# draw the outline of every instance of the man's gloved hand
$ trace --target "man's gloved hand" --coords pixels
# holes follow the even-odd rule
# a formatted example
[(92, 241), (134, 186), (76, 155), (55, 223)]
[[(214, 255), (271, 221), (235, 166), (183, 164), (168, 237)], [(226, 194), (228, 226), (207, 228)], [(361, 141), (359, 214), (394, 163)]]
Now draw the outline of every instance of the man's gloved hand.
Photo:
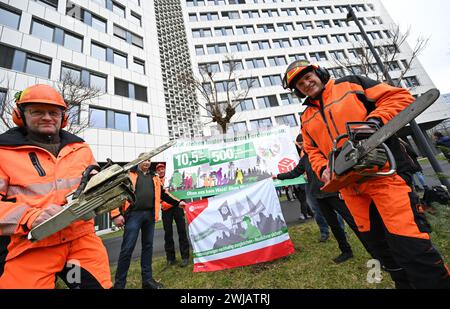
[(183, 208), (188, 204), (184, 201), (180, 201), (180, 202), (178, 206), (182, 208)]
[(321, 177), (321, 181), (325, 183), (326, 185), (329, 181), (330, 183), (331, 178), (331, 174), (329, 166), (327, 166), (325, 170), (322, 173)]
[(33, 228), (37, 226), (48, 219), (52, 217), (63, 210), (63, 207), (59, 205), (52, 204), (50, 205), (42, 210), (42, 211), (36, 218), (31, 225), (32, 229)]

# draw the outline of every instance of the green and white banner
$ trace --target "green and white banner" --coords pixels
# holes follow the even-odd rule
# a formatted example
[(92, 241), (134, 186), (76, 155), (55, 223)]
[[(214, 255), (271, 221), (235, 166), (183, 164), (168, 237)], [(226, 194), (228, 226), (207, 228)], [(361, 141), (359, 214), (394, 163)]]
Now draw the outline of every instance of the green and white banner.
[[(198, 139), (180, 140), (174, 146), (167, 150), (166, 154), (169, 158), (166, 165), (166, 181), (165, 185), (173, 195), (181, 199), (212, 196), (239, 189), (277, 174), (291, 171), (298, 163), (299, 157), (288, 127), (283, 126), (264, 131), (254, 131), (247, 134), (230, 136), (222, 135)], [(275, 181), (275, 186), (284, 186), (305, 183), (304, 177), (300, 177), (295, 179), (282, 181)]]

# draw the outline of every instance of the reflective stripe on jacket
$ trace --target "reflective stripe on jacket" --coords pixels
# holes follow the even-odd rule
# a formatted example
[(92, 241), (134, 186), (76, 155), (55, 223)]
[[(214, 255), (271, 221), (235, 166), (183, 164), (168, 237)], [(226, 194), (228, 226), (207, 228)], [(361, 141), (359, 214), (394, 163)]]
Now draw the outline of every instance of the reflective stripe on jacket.
[(90, 233), (94, 233), (94, 227), (93, 220), (85, 221), (76, 221), (64, 229), (40, 241), (33, 243), (27, 240), (26, 236), (30, 229), (33, 222), (46, 207), (52, 204), (62, 205), (66, 203), (65, 196), (75, 190), (79, 184), (83, 172), (89, 165), (96, 164), (90, 148), (82, 139), (65, 131), (61, 131), (61, 149), (57, 157), (44, 149), (32, 144), (20, 129), (15, 128), (0, 135), (0, 235), (3, 239), (0, 249), (0, 257), (8, 260), (31, 248), (51, 246), (70, 241)]
[[(370, 118), (376, 118), (385, 124), (415, 100), (406, 89), (398, 88), (360, 76), (348, 76), (337, 80), (331, 79), (326, 85), (321, 97), (317, 99), (308, 98), (304, 104), (308, 106), (301, 117), (302, 133), (304, 140), (304, 149), (308, 154), (311, 166), (320, 179), (322, 172), (328, 164), (328, 156), (333, 146), (334, 139), (341, 134), (346, 133), (346, 122), (365, 121)], [(346, 139), (343, 139), (338, 146), (342, 146)]]

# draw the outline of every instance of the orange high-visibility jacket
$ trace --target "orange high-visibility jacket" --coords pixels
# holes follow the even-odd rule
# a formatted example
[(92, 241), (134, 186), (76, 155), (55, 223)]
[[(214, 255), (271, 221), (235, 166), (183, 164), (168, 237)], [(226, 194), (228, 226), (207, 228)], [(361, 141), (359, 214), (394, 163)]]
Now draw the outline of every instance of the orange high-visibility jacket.
[[(162, 201), (161, 202), (161, 206), (163, 211), (170, 209), (170, 208), (174, 206), (166, 202)], [(172, 195), (168, 190), (169, 189), (165, 189), (165, 193), (167, 194), (174, 199), (178, 201), (179, 201), (179, 199)], [(165, 181), (165, 177), (161, 178), (160, 176), (161, 185), (162, 183), (164, 186)]]
[[(155, 220), (156, 222), (159, 218), (161, 199), (161, 183), (159, 177), (160, 176), (153, 176), (154, 189), (155, 201), (154, 199), (155, 211)], [(126, 210), (130, 207), (130, 204), (127, 200), (122, 207), (120, 212), (120, 210), (119, 209), (115, 209), (110, 212), (111, 218), (114, 218), (120, 215), (122, 210), (122, 214), (124, 214)], [(130, 172), (130, 177), (134, 188), (135, 188), (137, 180), (138, 175), (137, 172)]]
[(77, 188), (80, 182), (81, 175), (88, 166), (96, 163), (90, 148), (82, 139), (65, 131), (61, 131), (61, 149), (57, 157), (46, 150), (37, 146), (32, 145), (20, 129), (14, 128), (0, 135), (0, 235), (3, 239), (0, 243), (0, 264), (17, 256), (26, 250), (32, 248), (56, 245), (73, 240), (90, 233), (94, 233), (93, 220), (85, 221), (77, 221), (60, 231), (42, 240), (35, 243), (30, 242), (26, 237), (31, 228), (31, 225), (45, 207), (51, 204), (62, 205), (66, 203), (65, 196)]
[[(304, 140), (304, 149), (308, 153), (311, 166), (319, 178), (328, 163), (328, 156), (333, 146), (334, 139), (341, 134), (346, 133), (346, 123), (354, 121), (365, 121), (370, 118), (375, 118), (385, 124), (415, 100), (406, 89), (398, 88), (360, 76), (348, 76), (337, 80), (331, 79), (326, 85), (321, 97), (317, 99), (308, 98), (304, 103), (307, 107), (301, 117), (302, 133)], [(338, 146), (342, 145), (347, 139), (343, 139)]]

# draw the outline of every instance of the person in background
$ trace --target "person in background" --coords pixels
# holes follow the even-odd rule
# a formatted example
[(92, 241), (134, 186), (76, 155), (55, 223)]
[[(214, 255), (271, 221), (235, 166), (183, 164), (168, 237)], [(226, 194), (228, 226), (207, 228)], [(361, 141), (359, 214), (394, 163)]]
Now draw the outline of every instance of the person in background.
[[(181, 266), (186, 267), (189, 263), (189, 243), (188, 239), (184, 211), (182, 208), (174, 206), (164, 201), (162, 203), (162, 218), (164, 230), (164, 238), (165, 242), (164, 246), (166, 254), (167, 265), (175, 265), (176, 261), (175, 244), (173, 238), (173, 223), (175, 220), (176, 227), (177, 229), (179, 245), (181, 257)], [(165, 165), (162, 163), (157, 163), (156, 170), (162, 184), (165, 182)], [(166, 189), (166, 194), (171, 196), (175, 199), (177, 199), (170, 194)]]
[(158, 289), (163, 288), (162, 284), (153, 279), (152, 264), (153, 242), (155, 223), (159, 216), (160, 202), (162, 200), (176, 207), (183, 207), (187, 204), (183, 201), (176, 200), (166, 193), (162, 186), (159, 176), (153, 175), (150, 171), (150, 159), (140, 163), (135, 171), (130, 172), (130, 176), (135, 190), (135, 200), (133, 204), (126, 202), (120, 210), (116, 209), (111, 212), (111, 217), (115, 225), (120, 228), (124, 226), (124, 233), (115, 278), (114, 289), (124, 289), (133, 251), (135, 247), (140, 231), (141, 235), (142, 250), (141, 257), (141, 267), (142, 289)]

